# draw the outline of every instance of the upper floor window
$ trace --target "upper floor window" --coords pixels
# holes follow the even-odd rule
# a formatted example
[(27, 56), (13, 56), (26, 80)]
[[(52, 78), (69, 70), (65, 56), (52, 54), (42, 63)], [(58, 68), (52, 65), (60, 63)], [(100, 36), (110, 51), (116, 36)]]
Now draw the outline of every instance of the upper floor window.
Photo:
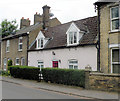
[(10, 40), (7, 40), (6, 47), (6, 52), (9, 52), (10, 42)]
[(78, 69), (78, 61), (76, 60), (69, 60), (69, 69)]
[(119, 6), (115, 6), (117, 7), (112, 7), (111, 10), (111, 31), (116, 31), (120, 29), (120, 12), (119, 14), (120, 9)]
[(76, 44), (77, 42), (77, 32), (69, 32), (69, 44), (71, 45), (72, 44)]
[(23, 46), (22, 48), (23, 44), (23, 38), (21, 36), (19, 39), (18, 50), (21, 51), (22, 51), (22, 50)]
[(43, 38), (39, 38), (37, 41), (37, 47), (39, 48), (43, 48), (44, 40)]

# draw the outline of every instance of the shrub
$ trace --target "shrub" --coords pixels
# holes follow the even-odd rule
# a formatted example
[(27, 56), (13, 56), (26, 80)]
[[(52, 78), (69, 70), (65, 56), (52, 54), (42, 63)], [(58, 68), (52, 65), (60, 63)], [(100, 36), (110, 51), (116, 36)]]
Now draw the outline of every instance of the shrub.
[(4, 70), (0, 71), (0, 75), (5, 76), (10, 76), (10, 72), (8, 71), (2, 71)]
[(25, 66), (11, 66), (9, 67), (11, 76), (16, 77), (14, 78), (19, 78), (33, 80), (38, 80), (39, 78), (39, 68), (35, 67)]
[(12, 66), (12, 60), (9, 60), (8, 62), (8, 66)]
[(71, 85), (83, 87), (85, 87), (85, 71), (84, 70), (80, 70), (66, 69), (51, 68), (42, 68), (42, 72), (44, 81), (48, 82), (49, 81), (52, 83), (56, 83), (60, 84)]

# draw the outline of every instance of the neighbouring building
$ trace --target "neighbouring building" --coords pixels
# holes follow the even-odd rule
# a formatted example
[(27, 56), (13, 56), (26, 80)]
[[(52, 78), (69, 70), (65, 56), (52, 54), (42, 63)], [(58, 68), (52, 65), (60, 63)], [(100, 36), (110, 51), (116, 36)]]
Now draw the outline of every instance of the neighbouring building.
[(1, 45), (2, 49), (1, 64), (3, 70), (6, 70), (7, 68), (7, 64), (8, 60), (12, 59), (13, 65), (28, 65), (28, 54), (27, 50), (31, 47), (34, 42), (35, 38), (36, 40), (37, 35), (39, 32), (39, 31), (44, 29), (46, 30), (47, 28), (55, 26), (61, 24), (59, 20), (56, 18), (52, 18), (51, 20), (50, 15), (50, 7), (46, 5), (44, 6), (43, 7), (43, 14), (41, 15), (37, 13), (34, 16), (34, 24), (32, 25), (30, 25), (30, 21), (31, 20), (22, 18), (20, 24), (20, 30), (18, 31), (14, 34), (12, 34), (3, 38), (2, 39), (2, 47)]
[(98, 31), (97, 24), (97, 19), (96, 15), (95, 17), (90, 17), (85, 19), (69, 22), (64, 24), (58, 25), (54, 27), (50, 27), (46, 30), (40, 30), (36, 38), (36, 39), (31, 47), (28, 51), (28, 65), (31, 66), (39, 67), (44, 68), (42, 67), (59, 68), (80, 69), (89, 69), (93, 71), (97, 71), (97, 38)]
[(105, 73), (120, 73), (120, 0), (110, 1), (112, 2), (106, 2), (106, 0), (99, 0), (95, 3), (98, 13), (98, 20), (99, 32), (98, 30), (99, 34), (98, 36), (99, 42), (98, 42), (99, 44), (99, 58), (100, 70)]

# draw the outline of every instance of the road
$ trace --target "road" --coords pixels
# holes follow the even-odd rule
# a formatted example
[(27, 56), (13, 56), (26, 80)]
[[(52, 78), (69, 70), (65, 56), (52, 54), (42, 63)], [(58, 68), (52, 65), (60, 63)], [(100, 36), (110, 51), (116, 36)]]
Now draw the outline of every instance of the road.
[(39, 89), (26, 86), (15, 84), (7, 82), (4, 82), (3, 80), (2, 85), (2, 99), (88, 99), (86, 98), (81, 97), (77, 96), (76, 96), (65, 94), (55, 92), (51, 91), (43, 90)]

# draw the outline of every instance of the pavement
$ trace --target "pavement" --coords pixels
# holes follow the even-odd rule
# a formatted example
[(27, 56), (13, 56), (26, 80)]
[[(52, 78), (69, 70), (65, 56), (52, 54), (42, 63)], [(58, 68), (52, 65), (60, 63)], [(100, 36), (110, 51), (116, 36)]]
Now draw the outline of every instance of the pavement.
[(60, 84), (56, 84), (43, 82), (39, 82), (32, 80), (26, 80), (10, 77), (2, 77), (1, 81), (2, 79), (2, 81), (16, 84), (24, 86), (28, 86), (34, 88), (45, 90), (56, 92), (67, 94), (78, 96), (82, 97), (86, 97), (94, 99), (116, 99), (120, 98), (117, 96), (119, 96), (118, 92), (108, 92), (104, 91), (88, 90), (78, 87), (74, 86), (68, 86)]

